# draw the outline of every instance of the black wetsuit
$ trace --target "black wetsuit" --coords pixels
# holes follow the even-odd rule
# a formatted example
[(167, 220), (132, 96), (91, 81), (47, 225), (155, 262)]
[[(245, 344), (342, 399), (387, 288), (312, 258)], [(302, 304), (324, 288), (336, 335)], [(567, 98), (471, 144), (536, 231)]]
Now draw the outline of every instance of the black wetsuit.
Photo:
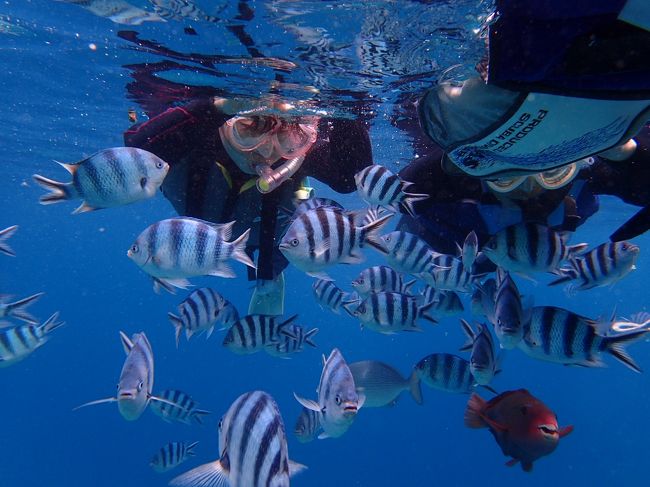
[(180, 107), (171, 108), (143, 123), (130, 128), (124, 135), (126, 145), (145, 149), (155, 154), (170, 164), (170, 170), (162, 187), (163, 194), (172, 204), (179, 215), (195, 217), (219, 223), (237, 220), (234, 230), (237, 235), (246, 229), (252, 227), (249, 249), (259, 248), (257, 279), (273, 279), (288, 263), (277, 249), (277, 241), (283, 230), (277, 224), (279, 206), (292, 208), (291, 203), (294, 193), (303, 178), (312, 177), (326, 184), (338, 193), (348, 193), (355, 190), (354, 174), (372, 163), (372, 152), (366, 124), (357, 120), (322, 118), (319, 123), (317, 140), (307, 154), (300, 168), (293, 177), (271, 192), (261, 195), (254, 186), (240, 194), (242, 188), (253, 176), (242, 172), (230, 158), (222, 144), (218, 129), (230, 117), (216, 109), (209, 99), (201, 99)]

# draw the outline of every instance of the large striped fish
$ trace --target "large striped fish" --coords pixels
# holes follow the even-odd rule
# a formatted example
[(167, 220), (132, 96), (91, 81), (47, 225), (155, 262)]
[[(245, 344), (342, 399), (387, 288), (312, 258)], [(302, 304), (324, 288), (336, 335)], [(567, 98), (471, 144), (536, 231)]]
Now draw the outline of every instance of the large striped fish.
[(238, 354), (250, 354), (258, 352), (271, 345), (276, 345), (281, 343), (282, 336), (286, 336), (292, 339), (298, 338), (292, 331), (291, 324), (298, 316), (294, 315), (284, 321), (280, 322), (278, 316), (264, 315), (247, 315), (231, 325), (223, 341), (223, 346), (227, 348), (231, 351)]
[(447, 392), (456, 393), (470, 393), (475, 386), (476, 382), (471, 372), (470, 362), (458, 356), (446, 353), (434, 353), (420, 360), (415, 366), (415, 370), (422, 382), (433, 388)]
[(189, 444), (182, 442), (171, 442), (159, 449), (159, 450), (152, 458), (149, 465), (156, 473), (164, 473), (178, 466), (190, 457), (195, 455), (194, 448), (198, 443), (198, 441)]
[(420, 306), (417, 298), (399, 293), (381, 292), (371, 294), (359, 304), (355, 306), (354, 303), (347, 305), (350, 313), (361, 321), (362, 327), (385, 334), (391, 334), (401, 331), (423, 331), (417, 324), (417, 320), (421, 318), (436, 323), (434, 319), (428, 315), (428, 311), (434, 304), (427, 303)]
[(458, 246), (459, 248), (459, 256), (461, 257), (462, 263), (464, 268), (467, 272), (472, 273), (474, 263), (479, 255), (478, 247), (479, 245), (477, 235), (473, 229), (467, 236), (464, 242), (462, 247)]
[(391, 366), (383, 362), (372, 360), (368, 360), (348, 364), (353, 377), (357, 391), (365, 396), (364, 407), (382, 407), (394, 405), (402, 392), (408, 391), (418, 405), (423, 403), (420, 385), (420, 380), (414, 370), (408, 378), (403, 378), (401, 374)]
[(315, 197), (302, 201), (296, 205), (295, 209), (291, 215), (291, 223), (295, 220), (301, 215), (311, 210), (318, 208), (329, 208), (338, 209), (342, 211), (345, 211), (342, 205), (335, 201), (331, 199), (327, 198), (319, 198)]
[(542, 360), (567, 365), (574, 365), (588, 367), (603, 367), (602, 352), (610, 354), (629, 368), (636, 372), (641, 372), (640, 368), (626, 351), (624, 347), (646, 336), (650, 329), (642, 329), (608, 336), (604, 336), (598, 333), (597, 324), (594, 320), (581, 316), (561, 308), (549, 306), (532, 307), (531, 319), (525, 328), (524, 336), (518, 347), (531, 357)]
[(118, 147), (100, 151), (87, 158), (72, 164), (58, 163), (72, 175), (72, 182), (64, 183), (49, 179), (37, 174), (33, 175), (35, 181), (50, 192), (40, 197), (40, 203), (46, 205), (73, 199), (83, 199), (82, 204), (72, 213), (79, 213), (129, 204), (154, 196), (166, 177), (169, 167), (167, 163), (150, 152), (141, 149), (128, 147)]
[(384, 247), (378, 233), (392, 216), (392, 214), (385, 215), (362, 226), (357, 226), (354, 215), (344, 212), (337, 208), (325, 207), (320, 207), (307, 211), (298, 217), (288, 228), (279, 245), (279, 249), (289, 261), (299, 269), (314, 277), (330, 279), (324, 271), (327, 267), (338, 263), (353, 264), (361, 262), (364, 258), (361, 252), (364, 247), (370, 246), (384, 252)]
[(286, 357), (294, 353), (301, 352), (304, 348), (305, 343), (315, 348), (317, 346), (313, 340), (314, 335), (319, 331), (317, 327), (306, 331), (301, 325), (289, 324), (283, 333), (279, 334), (279, 341), (266, 346), (265, 351), (270, 355), (278, 357)]
[(382, 236), (382, 240), (389, 253), (386, 256), (387, 263), (394, 269), (398, 271), (420, 277), (426, 280), (429, 279), (429, 284), (434, 285), (431, 281), (430, 276), (434, 258), (440, 255), (433, 250), (424, 240), (413, 234), (401, 231), (393, 231)]
[(464, 311), (464, 306), (458, 294), (453, 291), (441, 291), (427, 285), (417, 297), (419, 303), (424, 304), (431, 303), (431, 307), (427, 311), (427, 316), (437, 320), (459, 314)]
[(380, 265), (368, 268), (361, 272), (357, 278), (352, 281), (352, 286), (361, 297), (367, 297), (370, 293), (385, 292), (396, 292), (404, 294), (409, 294), (411, 288), (415, 283), (415, 279), (404, 284), (403, 276), (392, 268), (387, 266)]
[(495, 352), (492, 336), (487, 326), (483, 324), (478, 324), (476, 333), (467, 321), (461, 319), (461, 325), (464, 332), (468, 336), (468, 341), (462, 346), (460, 350), (470, 350), (470, 370), (476, 382), (481, 385), (487, 385), (491, 382), (498, 370), (498, 361)]
[(312, 289), (317, 302), (323, 307), (331, 310), (338, 314), (343, 304), (356, 299), (355, 293), (347, 293), (336, 286), (333, 281), (322, 279), (317, 279), (312, 285)]
[(515, 282), (509, 274), (498, 267), (497, 272), (496, 294), (494, 296), (494, 302), (487, 302), (490, 298), (489, 294), (485, 293), (484, 308), (488, 319), (494, 326), (496, 335), (503, 349), (509, 350), (515, 348), (520, 342), (524, 333), (524, 327), (529, 318), (530, 310), (524, 309), (521, 296)]
[(13, 327), (0, 329), (0, 367), (7, 367), (21, 361), (43, 345), (48, 341), (50, 333), (64, 324), (64, 322), (58, 322), (58, 312), (51, 315), (42, 325), (21, 325)]
[(18, 225), (14, 225), (1, 230), (0, 231), (0, 253), (10, 256), (15, 256), (15, 252), (13, 250), (5, 241), (10, 238), (18, 229)]
[(425, 281), (434, 287), (439, 290), (458, 291), (456, 292), (470, 293), (474, 290), (475, 286), (478, 281), (478, 277), (467, 271), (462, 261), (451, 255), (444, 254), (438, 256), (433, 259), (431, 267), (431, 279), (425, 278)]
[(261, 391), (253, 391), (241, 395), (232, 404), (219, 423), (219, 443), (220, 459), (200, 466), (173, 479), (169, 485), (177, 487), (249, 487), (289, 487), (291, 476), (306, 468), (305, 466), (291, 461), (288, 455), (287, 439), (283, 422), (277, 405), (270, 395)]
[(296, 422), (294, 429), (294, 434), (300, 443), (305, 443), (310, 442), (314, 440), (322, 430), (320, 423), (320, 412), (314, 411), (304, 407), (302, 407), (301, 412)]
[(358, 172), (354, 176), (358, 194), (367, 202), (372, 205), (379, 205), (391, 208), (397, 211), (400, 210), (413, 216), (414, 214), (413, 203), (422, 200), (429, 198), (429, 195), (408, 193), (406, 189), (414, 183), (403, 181), (400, 177), (381, 165), (371, 165)]
[(203, 424), (202, 417), (211, 413), (209, 411), (198, 409), (197, 404), (189, 394), (179, 390), (169, 389), (165, 389), (156, 396), (166, 401), (154, 401), (150, 403), (151, 410), (166, 422), (170, 423), (174, 421), (190, 425), (194, 423)]
[(45, 293), (41, 292), (25, 298), (12, 302), (3, 302), (4, 297), (0, 296), (0, 318), (12, 317), (23, 321), (29, 324), (37, 324), (38, 320), (28, 312), (25, 309), (39, 299)]
[(527, 274), (534, 272), (544, 272), (561, 273), (560, 266), (563, 261), (572, 258), (585, 250), (588, 244), (583, 243), (570, 246), (567, 243), (570, 236), (570, 232), (558, 232), (546, 226), (532, 223), (521, 223), (504, 228), (492, 237), (482, 249), (483, 253), (495, 264), (509, 271)]
[(318, 389), (318, 402), (302, 398), (294, 393), (295, 397), (302, 406), (320, 414), (320, 421), (323, 431), (318, 437), (319, 439), (340, 437), (346, 432), (353, 422), (358, 411), (362, 406), (365, 400), (364, 395), (357, 392), (353, 376), (340, 351), (335, 348), (327, 359), (323, 355), (323, 368)]
[(234, 221), (224, 224), (215, 224), (195, 218), (183, 217), (163, 220), (150, 226), (141, 233), (126, 253), (139, 267), (153, 278), (156, 292), (161, 287), (172, 293), (174, 287), (185, 289), (189, 284), (186, 278), (191, 277), (209, 275), (230, 278), (236, 277), (228, 262), (232, 258), (252, 268), (256, 268), (245, 250), (250, 232), (250, 228), (234, 241), (230, 241)]

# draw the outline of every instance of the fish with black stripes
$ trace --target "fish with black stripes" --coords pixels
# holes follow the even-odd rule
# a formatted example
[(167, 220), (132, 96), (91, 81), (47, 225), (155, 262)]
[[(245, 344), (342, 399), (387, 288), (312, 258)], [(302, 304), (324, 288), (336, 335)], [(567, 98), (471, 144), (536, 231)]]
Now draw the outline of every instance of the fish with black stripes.
[(417, 297), (407, 295), (399, 293), (385, 292), (372, 293), (360, 303), (345, 304), (351, 315), (359, 319), (362, 327), (385, 334), (393, 334), (400, 331), (423, 331), (418, 325), (417, 320), (424, 319), (433, 323), (437, 323), (435, 319), (428, 315), (429, 311), (433, 306), (433, 302), (420, 305)]
[(59, 315), (58, 312), (51, 315), (46, 321), (39, 325), (31, 324), (20, 325), (12, 327), (0, 328), (0, 368), (12, 365), (24, 359), (46, 343), (49, 340), (51, 332), (64, 325), (64, 322), (58, 321)]
[(72, 212), (73, 214), (125, 205), (153, 197), (163, 182), (169, 170), (169, 165), (157, 156), (145, 150), (131, 147), (117, 147), (100, 151), (83, 160), (70, 164), (58, 163), (72, 175), (72, 181), (65, 183), (49, 179), (37, 174), (33, 174), (33, 180), (49, 192), (40, 198), (40, 204), (47, 205), (74, 199), (83, 199), (82, 204)]
[(382, 407), (394, 405), (402, 392), (408, 391), (415, 402), (420, 405), (423, 403), (419, 377), (414, 371), (406, 379), (392, 366), (383, 362), (374, 360), (366, 360), (348, 364), (353, 377), (357, 391), (365, 396), (364, 407)]
[(447, 392), (454, 393), (470, 393), (477, 385), (476, 381), (472, 374), (471, 369), (470, 362), (462, 358), (452, 354), (444, 353), (435, 353), (425, 357), (416, 364), (415, 371), (422, 382), (430, 387)]
[(490, 332), (487, 326), (483, 324), (478, 324), (476, 332), (466, 320), (461, 319), (461, 326), (468, 339), (466, 343), (459, 349), (462, 351), (470, 350), (470, 370), (476, 382), (480, 385), (488, 385), (499, 370), (499, 361), (495, 353), (494, 341)]
[(314, 411), (305, 407), (302, 407), (301, 412), (296, 421), (294, 429), (294, 434), (300, 443), (305, 443), (313, 441), (319, 435), (322, 430), (320, 423), (320, 412)]
[(178, 422), (190, 425), (195, 423), (199, 424), (203, 424), (203, 416), (210, 414), (210, 411), (199, 409), (198, 405), (190, 395), (182, 391), (173, 389), (165, 389), (156, 396), (165, 401), (154, 401), (149, 404), (152, 411), (166, 422)]
[(250, 232), (249, 228), (236, 239), (230, 242), (234, 222), (216, 224), (191, 217), (180, 217), (163, 220), (151, 225), (140, 234), (127, 252), (128, 257), (154, 280), (154, 290), (158, 292), (161, 287), (173, 294), (175, 288), (185, 289), (190, 285), (187, 278), (207, 275), (228, 278), (237, 277), (229, 264), (230, 260), (238, 261), (254, 269), (256, 267), (246, 252), (246, 247)]
[(343, 303), (356, 300), (357, 296), (353, 293), (349, 293), (342, 290), (335, 285), (333, 281), (322, 279), (317, 279), (312, 285), (313, 294), (321, 307), (329, 309), (338, 314), (340, 313)]
[(394, 231), (381, 236), (384, 245), (388, 251), (386, 258), (388, 265), (397, 271), (423, 278), (430, 285), (434, 284), (430, 276), (432, 268), (434, 264), (434, 258), (441, 255), (433, 250), (424, 240), (413, 234), (402, 231)]
[(358, 193), (362, 199), (372, 205), (379, 205), (402, 211), (414, 217), (413, 203), (419, 201), (429, 198), (430, 195), (409, 193), (405, 190), (414, 183), (403, 181), (400, 177), (381, 165), (370, 165), (355, 174), (355, 181)]
[(312, 338), (319, 332), (318, 328), (314, 328), (307, 330), (299, 325), (289, 324), (285, 330), (285, 333), (279, 333), (279, 342), (270, 344), (265, 347), (265, 351), (270, 355), (285, 358), (292, 354), (303, 351), (305, 343), (315, 348), (318, 347)]
[(361, 272), (357, 278), (352, 281), (352, 286), (361, 297), (367, 297), (370, 293), (383, 292), (396, 292), (404, 294), (410, 294), (410, 289), (417, 281), (413, 280), (405, 283), (402, 275), (390, 267), (381, 265), (368, 268)]
[(277, 404), (270, 395), (262, 391), (254, 391), (242, 394), (232, 404), (219, 423), (219, 459), (195, 468), (173, 479), (169, 484), (174, 487), (266, 487), (290, 487), (290, 477), (307, 468), (289, 459), (287, 441), (284, 424)]
[(480, 256), (478, 238), (474, 230), (473, 230), (466, 236), (462, 248), (457, 244), (460, 258), (464, 268), (467, 272), (472, 273), (473, 267), (478, 257)]
[(223, 340), (223, 346), (237, 354), (251, 354), (264, 350), (267, 346), (280, 344), (283, 336), (293, 339), (299, 338), (292, 331), (291, 323), (297, 318), (297, 314), (292, 316), (286, 320), (282, 321), (277, 316), (265, 315), (247, 315), (232, 324)]
[(517, 286), (509, 273), (500, 268), (497, 269), (496, 293), (494, 296), (494, 301), (490, 302), (489, 294), (485, 294), (484, 307), (488, 320), (493, 324), (498, 339), (502, 348), (507, 350), (514, 349), (520, 342), (524, 333), (524, 327), (530, 318), (530, 310), (525, 307)]
[(0, 253), (10, 256), (15, 257), (16, 254), (6, 241), (15, 234), (19, 227), (18, 225), (14, 225), (1, 230), (0, 231)]
[(451, 255), (444, 254), (438, 256), (433, 259), (430, 269), (431, 279), (425, 279), (426, 282), (439, 290), (458, 291), (456, 292), (470, 293), (474, 290), (480, 276), (468, 272), (462, 261)]
[(447, 317), (456, 316), (464, 311), (464, 306), (460, 298), (456, 292), (452, 291), (442, 291), (430, 286), (425, 286), (419, 296), (416, 296), (420, 304), (431, 303), (431, 307), (427, 310), (427, 315), (437, 320)]
[(304, 407), (320, 414), (320, 421), (323, 431), (318, 437), (319, 439), (340, 437), (347, 431), (352, 424), (359, 410), (365, 402), (365, 396), (357, 392), (353, 376), (340, 351), (335, 347), (327, 359), (323, 355), (323, 368), (318, 388), (317, 387), (318, 401), (305, 399), (294, 393), (295, 399)]
[(298, 218), (301, 215), (311, 210), (318, 208), (331, 208), (340, 210), (345, 211), (342, 205), (335, 201), (331, 199), (327, 198), (321, 198), (315, 197), (302, 201), (297, 204), (291, 215), (290, 221), (292, 222)]
[(198, 443), (198, 441), (190, 443), (180, 442), (171, 442), (160, 448), (158, 452), (153, 456), (149, 464), (152, 469), (158, 473), (163, 473), (175, 468), (187, 460), (195, 455), (194, 449)]
[(0, 295), (0, 318), (6, 318), (11, 317), (34, 325), (38, 323), (38, 320), (28, 312), (27, 313), (26, 308), (38, 300), (38, 299), (46, 293), (41, 292), (19, 300), (11, 302), (4, 302), (7, 298)]

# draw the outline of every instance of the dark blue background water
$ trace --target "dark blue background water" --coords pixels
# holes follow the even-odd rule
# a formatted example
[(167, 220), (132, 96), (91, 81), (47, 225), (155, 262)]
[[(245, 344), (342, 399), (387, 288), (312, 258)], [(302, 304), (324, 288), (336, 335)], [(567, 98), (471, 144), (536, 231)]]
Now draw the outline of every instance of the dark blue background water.
[[(419, 334), (385, 336), (361, 330), (352, 318), (321, 310), (311, 297), (311, 279), (291, 267), (287, 274), (287, 314), (298, 313), (303, 325), (319, 327), (318, 350), (311, 349), (287, 361), (265, 355), (235, 356), (221, 347), (222, 333), (174, 346), (173, 330), (166, 316), (184, 296), (152, 293), (151, 281), (126, 258), (126, 251), (138, 233), (151, 223), (175, 214), (163, 197), (127, 207), (72, 216), (73, 202), (46, 207), (37, 204), (41, 190), (30, 181), (34, 172), (65, 181), (68, 175), (51, 160), (75, 161), (98, 150), (122, 144), (122, 133), (129, 125), (126, 114), (132, 103), (124, 96), (129, 74), (121, 65), (158, 58), (127, 50), (115, 33), (124, 28), (72, 5), (46, 1), (11, 0), (0, 4), (0, 18), (24, 29), (0, 34), (1, 160), (0, 229), (17, 223), (21, 227), (10, 242), (18, 257), (0, 256), (0, 292), (22, 297), (41, 290), (47, 293), (32, 309), (42, 319), (58, 309), (66, 323), (45, 346), (19, 364), (0, 370), (0, 483), (9, 486), (163, 486), (174, 474), (157, 475), (147, 466), (152, 454), (167, 441), (198, 440), (197, 458), (175, 472), (218, 458), (216, 422), (240, 393), (261, 388), (273, 394), (290, 432), (300, 409), (291, 392), (314, 398), (321, 368), (320, 354), (339, 346), (348, 362), (373, 358), (391, 363), (407, 375), (414, 363), (431, 352), (454, 352), (464, 340), (456, 317)], [(506, 460), (487, 430), (469, 430), (462, 425), (467, 396), (446, 394), (424, 387), (425, 403), (421, 408), (405, 395), (394, 408), (362, 410), (344, 437), (302, 445), (289, 437), (290, 457), (310, 467), (291, 484), (309, 486), (476, 485), (480, 484), (521, 485), (642, 485), (649, 433), (647, 375), (635, 374), (607, 357), (608, 369), (582, 369), (533, 361), (518, 351), (510, 352), (494, 385), (499, 390), (526, 387), (556, 411), (561, 424), (576, 426), (554, 454), (537, 462), (532, 475), (503, 465)], [(117, 331), (146, 331), (157, 359), (155, 389), (178, 388), (191, 393), (201, 406), (214, 412), (202, 427), (165, 423), (148, 411), (136, 422), (124, 422), (113, 403), (72, 412), (79, 403), (113, 395), (124, 357)], [(614, 308), (621, 317), (646, 309), (649, 236), (636, 239), (642, 250), (635, 272), (614, 287), (587, 291), (569, 299), (559, 288), (519, 281), (523, 294), (532, 294), (536, 304), (559, 305), (591, 317), (608, 317)], [(244, 56), (246, 50), (231, 36), (217, 35), (218, 27), (204, 26), (198, 39), (182, 36), (183, 21), (133, 27), (147, 37), (190, 48), (202, 42), (202, 52)], [(613, 199), (603, 198), (601, 210), (571, 240), (599, 244), (635, 210)], [(403, 137), (377, 116), (372, 131), (376, 162), (390, 165), (411, 155)], [(270, 10), (253, 1), (257, 16), (250, 28), (268, 55), (288, 56), (287, 47), (263, 39), (294, 41), (291, 33), (267, 22)], [(193, 279), (195, 285), (210, 285), (234, 302), (242, 313), (247, 309), (251, 286), (240, 264), (237, 280)], [(431, 38), (439, 48), (447, 43), (448, 51), (431, 53), (432, 65), (449, 65), (464, 52), (457, 39)], [(641, 342), (629, 349), (642, 368), (650, 369), (650, 344)], [(363, 266), (336, 267), (331, 274), (343, 288)], [(450, 5), (439, 3), (440, 24), (449, 19)], [(455, 18), (464, 19), (472, 2), (462, 2)], [(349, 207), (363, 206), (354, 197), (339, 198)], [(245, 90), (260, 78), (248, 74)], [(370, 253), (367, 265), (380, 263), (378, 256)], [(338, 27), (342, 37), (347, 30), (342, 16)], [(334, 196), (319, 187), (319, 195)], [(483, 4), (471, 11), (482, 12)]]

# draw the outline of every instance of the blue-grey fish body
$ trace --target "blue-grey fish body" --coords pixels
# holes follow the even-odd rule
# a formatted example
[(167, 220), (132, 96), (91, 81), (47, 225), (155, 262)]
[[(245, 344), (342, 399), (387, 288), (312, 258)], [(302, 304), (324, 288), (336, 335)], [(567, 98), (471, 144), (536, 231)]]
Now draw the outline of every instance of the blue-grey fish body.
[(338, 314), (340, 311), (343, 304), (356, 298), (353, 293), (347, 293), (336, 286), (333, 281), (322, 279), (317, 279), (312, 285), (312, 289), (317, 302), (323, 307), (331, 310)]
[(302, 352), (305, 344), (315, 348), (317, 346), (313, 339), (314, 335), (319, 332), (318, 328), (313, 328), (309, 330), (305, 330), (301, 325), (290, 324), (286, 327), (284, 335), (282, 332), (279, 336), (279, 341), (266, 346), (265, 351), (270, 355), (280, 357), (286, 357), (294, 353)]
[(322, 430), (320, 423), (320, 412), (314, 411), (305, 407), (302, 407), (301, 412), (295, 424), (294, 433), (299, 442), (304, 443), (311, 442), (319, 435)]
[(644, 337), (650, 330), (644, 329), (607, 336), (598, 333), (597, 324), (594, 320), (589, 319), (564, 309), (550, 306), (533, 307), (530, 320), (526, 327), (524, 336), (518, 347), (531, 357), (542, 360), (567, 365), (575, 365), (589, 367), (603, 367), (602, 353), (607, 352), (626, 366), (635, 371), (640, 373), (640, 368), (625, 350), (625, 346)]
[(166, 422), (178, 422), (186, 424), (203, 423), (202, 417), (211, 413), (198, 408), (196, 403), (189, 394), (179, 390), (167, 389), (162, 391), (157, 396), (164, 401), (154, 401), (150, 403), (151, 410)]
[(44, 293), (41, 292), (19, 300), (11, 302), (4, 302), (3, 296), (0, 296), (0, 318), (12, 317), (23, 321), (29, 324), (37, 324), (38, 320), (25, 310), (27, 307), (39, 299)]
[(483, 253), (496, 265), (508, 271), (526, 274), (533, 272), (546, 272), (559, 273), (562, 262), (582, 252), (588, 244), (580, 244), (571, 246), (567, 244), (570, 233), (566, 232), (558, 232), (546, 226), (532, 223), (521, 223), (504, 228), (492, 237), (482, 249)]
[(458, 259), (453, 256), (444, 254), (436, 257), (432, 260), (431, 272), (432, 280), (426, 280), (437, 289), (469, 293), (474, 290), (477, 279), (474, 275), (467, 271), (461, 260)]
[(462, 263), (464, 268), (467, 272), (472, 273), (473, 266), (476, 259), (478, 255), (478, 237), (473, 229), (467, 236), (464, 242), (460, 252)]
[(186, 278), (191, 277), (208, 275), (231, 278), (236, 277), (229, 264), (230, 259), (241, 262), (250, 267), (255, 267), (245, 250), (250, 230), (246, 230), (237, 240), (230, 241), (234, 221), (226, 224), (213, 224), (196, 218), (181, 217), (164, 220), (151, 225), (141, 233), (126, 253), (141, 269), (154, 278), (155, 289), (162, 287), (170, 291), (175, 287), (186, 288), (189, 284)]
[(391, 366), (379, 361), (368, 360), (348, 364), (358, 392), (365, 396), (364, 407), (381, 407), (394, 405), (402, 392), (408, 391), (418, 405), (423, 403), (420, 385), (420, 380), (414, 370), (409, 378), (403, 378), (401, 374)]
[(491, 382), (498, 370), (498, 361), (495, 352), (494, 344), (491, 333), (486, 325), (478, 323), (476, 333), (472, 328), (467, 321), (461, 319), (462, 328), (468, 338), (468, 342), (460, 350), (470, 350), (470, 370), (477, 384), (482, 385), (487, 385)]
[(413, 234), (401, 231), (393, 231), (382, 236), (383, 242), (388, 251), (386, 258), (388, 264), (397, 271), (409, 274), (426, 279), (430, 274), (434, 257), (438, 255), (424, 240)]
[(73, 164), (61, 164), (72, 176), (72, 181), (68, 183), (55, 181), (36, 174), (33, 177), (36, 182), (50, 192), (40, 198), (40, 203), (46, 205), (72, 199), (82, 199), (83, 203), (73, 213), (77, 213), (125, 205), (154, 196), (164, 180), (170, 166), (164, 161), (146, 150), (129, 147), (118, 147), (100, 151), (85, 159)]
[(390, 334), (400, 331), (422, 331), (416, 321), (421, 318), (434, 322), (436, 321), (428, 315), (428, 311), (432, 307), (432, 303), (420, 305), (416, 297), (398, 293), (384, 292), (372, 293), (358, 305), (350, 305), (350, 313), (359, 319), (363, 327), (381, 333)]
[(357, 278), (352, 281), (352, 286), (361, 297), (367, 297), (370, 293), (385, 292), (396, 292), (404, 294), (409, 294), (410, 289), (415, 281), (405, 283), (402, 275), (390, 267), (380, 265), (368, 268), (361, 272)]
[(592, 250), (574, 258), (570, 262), (570, 269), (562, 269), (563, 277), (554, 281), (548, 285), (554, 285), (571, 281), (571, 290), (579, 291), (613, 284), (624, 277), (635, 268), (635, 263), (640, 250), (638, 246), (625, 241), (603, 243)]
[(344, 207), (337, 202), (331, 199), (325, 198), (311, 198), (300, 202), (296, 207), (291, 217), (292, 222), (296, 219), (301, 215), (306, 212), (317, 208), (331, 208), (338, 209), (344, 211)]
[(444, 291), (436, 289), (430, 286), (426, 286), (420, 294), (419, 301), (422, 304), (431, 303), (431, 307), (427, 310), (427, 315), (437, 320), (447, 317), (454, 316), (464, 311), (464, 306), (460, 298), (456, 292), (452, 291)]
[(176, 487), (269, 487), (290, 487), (290, 476), (306, 468), (289, 460), (286, 433), (278, 406), (270, 395), (261, 391), (253, 391), (241, 395), (232, 404), (219, 423), (219, 450), (221, 457), (217, 460), (197, 467), (173, 479), (169, 485)]
[(76, 4), (97, 16), (105, 18), (117, 24), (130, 25), (139, 25), (146, 21), (165, 22), (165, 20), (156, 13), (149, 12), (132, 5), (124, 0), (57, 0), (69, 3)]
[(197, 2), (190, 0), (150, 0), (150, 3), (153, 5), (155, 13), (163, 19), (170, 20), (187, 21), (219, 22), (220, 19), (206, 13), (195, 4)]
[(57, 321), (59, 313), (53, 313), (43, 324), (39, 325), (28, 324), (5, 328), (0, 328), (0, 368), (12, 365), (24, 359), (47, 342), (50, 337), (50, 333), (65, 323)]
[[(524, 333), (524, 327), (528, 319), (529, 313), (524, 310), (520, 293), (514, 281), (508, 272), (498, 269), (498, 281), (493, 310), (487, 317), (493, 324), (495, 328), (495, 332), (502, 348), (509, 350), (515, 348), (520, 342)], [(485, 308), (489, 308), (488, 303)]]
[(428, 356), (419, 361), (415, 366), (415, 370), (423, 383), (433, 388), (447, 392), (456, 393), (470, 393), (475, 386), (476, 382), (472, 375), (469, 361), (455, 355), (444, 353), (436, 353)]
[(15, 253), (11, 247), (7, 244), (6, 240), (10, 238), (17, 230), (19, 228), (18, 225), (14, 225), (1, 230), (0, 231), (0, 253), (10, 256), (15, 256)]
[(474, 290), (471, 297), (471, 310), (473, 315), (481, 315), (487, 317), (493, 313), (497, 287), (496, 280), (492, 278), (487, 279)]
[(134, 334), (130, 340), (124, 333), (120, 332), (121, 340), (127, 356), (121, 372), (118, 384), (117, 400), (119, 413), (127, 420), (132, 421), (137, 420), (148, 406), (151, 397), (154, 380), (154, 360), (151, 346), (144, 332)]
[(380, 165), (371, 165), (358, 172), (355, 176), (355, 181), (358, 194), (367, 202), (372, 205), (379, 205), (403, 211), (414, 216), (413, 202), (426, 199), (430, 196), (423, 194), (413, 194), (405, 191), (412, 183), (404, 181), (397, 175), (393, 174), (390, 170)]
[(276, 345), (280, 343), (282, 336), (287, 336), (293, 338), (297, 338), (291, 331), (290, 324), (297, 318), (297, 314), (284, 321), (280, 321), (278, 316), (262, 315), (247, 315), (231, 325), (223, 341), (223, 346), (227, 348), (234, 353), (241, 354), (250, 354), (258, 352), (271, 345)]
[(194, 448), (198, 443), (198, 441), (187, 444), (184, 442), (171, 442), (163, 447), (155, 454), (150, 462), (150, 467), (158, 473), (164, 473), (178, 466), (190, 457), (195, 455)]

